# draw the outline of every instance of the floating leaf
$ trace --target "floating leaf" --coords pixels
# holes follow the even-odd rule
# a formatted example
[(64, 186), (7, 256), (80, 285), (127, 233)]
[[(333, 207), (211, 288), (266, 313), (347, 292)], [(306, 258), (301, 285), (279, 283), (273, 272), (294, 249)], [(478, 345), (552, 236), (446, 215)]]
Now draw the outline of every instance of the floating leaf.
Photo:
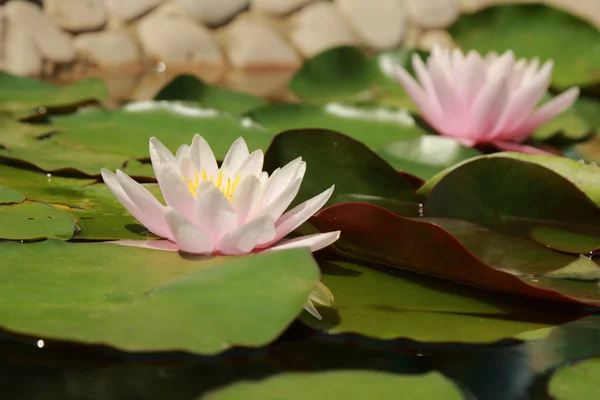
[(600, 397), (600, 387), (598, 384), (598, 377), (600, 374), (600, 358), (596, 358), (580, 362), (576, 364), (563, 367), (558, 369), (551, 378), (549, 385), (549, 392), (556, 400), (571, 400), (592, 399)]
[(560, 251), (578, 254), (587, 254), (595, 251), (600, 248), (600, 238), (576, 233), (566, 230), (553, 228), (545, 226), (536, 226), (529, 232), (532, 239), (541, 244), (555, 250)]
[(25, 117), (38, 113), (40, 107), (47, 109), (42, 113), (51, 112), (55, 109), (80, 105), (80, 104), (105, 100), (108, 94), (108, 90), (104, 81), (97, 78), (84, 79), (67, 86), (56, 86), (36, 79), (12, 75), (4, 72), (0, 72), (0, 86), (2, 90), (0, 94), (0, 110), (12, 112), (18, 117)]
[(174, 152), (182, 144), (190, 142), (194, 134), (199, 132), (210, 144), (218, 159), (223, 159), (230, 146), (238, 137), (243, 136), (250, 149), (267, 148), (274, 135), (248, 118), (240, 118), (224, 113), (190, 104), (163, 101), (157, 102), (148, 101), (129, 104), (122, 108), (114, 111), (99, 109), (84, 110), (72, 115), (53, 118), (55, 128), (62, 132), (56, 136), (56, 142), (63, 147), (84, 149), (97, 152), (126, 155), (126, 159), (132, 157), (148, 157), (148, 142), (151, 137), (156, 137)]
[(553, 59), (555, 63), (553, 83), (562, 89), (572, 86), (592, 86), (600, 83), (600, 32), (588, 23), (552, 7), (540, 5), (520, 5), (491, 7), (472, 15), (464, 15), (450, 29), (450, 33), (458, 44), (466, 50), (474, 49), (482, 53), (493, 51), (501, 52), (512, 49), (518, 57), (539, 57), (542, 61)]
[(0, 186), (0, 204), (6, 204), (21, 203), (25, 200), (25, 196), (18, 192), (4, 187)]
[(166, 351), (181, 350), (205, 354), (215, 354), (234, 346), (263, 346), (276, 338), (298, 314), (318, 279), (318, 270), (309, 252), (305, 249), (269, 253), (245, 257), (183, 257), (175, 253), (105, 244), (70, 243), (48, 241), (31, 244), (8, 242), (0, 243), (0, 326), (9, 331), (46, 338), (75, 341), (92, 344), (100, 343), (129, 351)]
[(338, 103), (331, 103), (321, 106), (298, 104), (277, 104), (251, 112), (250, 117), (265, 126), (275, 131), (281, 131), (293, 129), (316, 128), (335, 130), (362, 142), (370, 148), (376, 150), (385, 145), (399, 140), (419, 137), (426, 133), (422, 128), (418, 126), (411, 115), (405, 109), (396, 109), (383, 106), (361, 106)]
[(284, 132), (276, 136), (265, 155), (265, 170), (272, 171), (300, 156), (307, 162), (307, 170), (300, 191), (295, 200), (295, 204), (304, 201), (322, 192), (332, 185), (336, 185), (334, 193), (328, 204), (333, 204), (345, 201), (371, 201), (379, 204), (383, 203), (387, 206), (416, 216), (417, 210), (413, 186), (408, 180), (363, 144), (337, 132), (319, 129), (305, 129)]
[(457, 342), (480, 343), (493, 342), (513, 337), (522, 333), (550, 327), (576, 319), (573, 315), (551, 313), (506, 296), (501, 296), (443, 280), (429, 277), (373, 267), (368, 264), (340, 261), (321, 261), (322, 281), (336, 296), (331, 308), (318, 308), (323, 319), (319, 321), (308, 316), (304, 322), (312, 327), (330, 333), (356, 333), (384, 340), (402, 338), (423, 342)]
[(326, 103), (332, 101), (341, 101), (364, 100), (372, 98), (372, 82), (370, 74), (370, 61), (363, 49), (356, 47), (338, 47), (323, 52), (305, 62), (302, 68), (294, 77), (290, 83), (290, 89), (298, 96), (311, 103)]
[(403, 140), (389, 144), (379, 150), (378, 154), (395, 168), (412, 174), (424, 179), (429, 179), (437, 173), (460, 162), (477, 156), (481, 154), (479, 151), (464, 146), (455, 140), (439, 136), (430, 135), (426, 135), (418, 138)]
[(331, 371), (316, 373), (287, 373), (278, 375), (259, 382), (244, 382), (236, 383), (202, 397), (207, 400), (231, 400), (276, 399), (303, 400), (307, 398), (315, 400), (346, 399), (364, 399), (368, 398), (389, 399), (397, 397), (399, 393), (412, 400), (429, 400), (433, 399), (460, 400), (465, 398), (455, 385), (438, 373), (433, 372), (422, 375), (405, 376), (373, 371)]
[(154, 100), (181, 100), (196, 101), (205, 107), (228, 112), (233, 114), (242, 115), (251, 110), (267, 105), (267, 101), (261, 98), (248, 94), (234, 91), (224, 88), (210, 85), (191, 75), (179, 75), (169, 83), (155, 96)]
[[(423, 221), (401, 217), (386, 210), (367, 203), (348, 203), (333, 206), (323, 210), (309, 221), (320, 231), (342, 230), (341, 238), (333, 245), (333, 249), (345, 256), (354, 259), (377, 263), (439, 277), (485, 289), (568, 303), (600, 305), (600, 294), (596, 282), (547, 278), (554, 273), (562, 272), (579, 258), (554, 252), (525, 239), (495, 232), (464, 221), (437, 219)], [(589, 260), (590, 267), (598, 271), (599, 266)]]
[(45, 204), (25, 203), (26, 204), (6, 205), (0, 206), (0, 239), (19, 240), (30, 240), (50, 238), (64, 240), (68, 240), (73, 236), (75, 228), (75, 222), (72, 216)]

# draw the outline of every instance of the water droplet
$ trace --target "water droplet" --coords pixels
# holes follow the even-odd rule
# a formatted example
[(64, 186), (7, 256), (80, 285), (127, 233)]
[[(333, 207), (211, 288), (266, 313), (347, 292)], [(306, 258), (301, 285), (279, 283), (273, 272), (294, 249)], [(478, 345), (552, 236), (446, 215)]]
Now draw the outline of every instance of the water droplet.
[(39, 107), (38, 109), (38, 113), (41, 114), (45, 114), (47, 111), (48, 110), (44, 107)]
[(535, 282), (536, 282), (536, 283), (540, 281), (537, 279), (533, 279), (530, 281)]
[(42, 348), (44, 347), (45, 343), (44, 341), (40, 339), (40, 340), (37, 341), (37, 347), (41, 349)]
[(20, 240), (21, 243), (24, 243), (24, 240)]
[(49, 173), (47, 173), (47, 177), (50, 178), (52, 175)]
[(165, 63), (161, 61), (160, 63), (159, 61), (156, 67), (156, 72), (157, 72), (161, 73), (166, 71), (166, 65)]

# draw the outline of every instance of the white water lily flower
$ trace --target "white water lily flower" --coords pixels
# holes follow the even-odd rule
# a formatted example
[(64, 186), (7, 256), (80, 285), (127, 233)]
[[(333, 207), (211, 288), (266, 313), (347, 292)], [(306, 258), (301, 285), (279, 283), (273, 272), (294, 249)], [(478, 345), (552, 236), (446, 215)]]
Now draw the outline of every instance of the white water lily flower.
[(568, 109), (576, 101), (580, 89), (573, 87), (539, 107), (535, 109), (546, 94), (550, 84), (553, 67), (552, 61), (548, 61), (541, 66), (538, 58), (529, 61), (516, 58), (512, 50), (500, 55), (493, 52), (484, 57), (472, 50), (465, 55), (458, 48), (452, 51), (436, 46), (425, 64), (417, 54), (413, 55), (412, 64), (419, 83), (400, 65), (397, 69), (397, 77), (427, 122), (442, 135), (451, 137), (468, 146), (491, 144), (502, 150), (536, 153), (546, 153), (538, 149), (520, 143), (529, 138), (536, 129)]
[[(324, 206), (332, 194), (334, 186), (313, 198), (285, 212), (298, 193), (306, 168), (306, 163), (299, 158), (276, 170), (270, 175), (262, 170), (264, 154), (260, 149), (250, 153), (245, 142), (241, 137), (232, 144), (220, 168), (208, 143), (199, 135), (194, 136), (191, 146), (182, 145), (174, 155), (156, 138), (150, 138), (150, 155), (153, 168), (166, 205), (161, 204), (147, 189), (119, 170), (115, 174), (105, 169), (101, 171), (104, 181), (117, 198), (130, 213), (151, 232), (168, 240), (163, 245), (156, 243), (149, 245), (147, 241), (129, 241), (120, 243), (132, 246), (159, 248), (203, 255), (239, 255), (284, 249), (305, 248), (316, 251), (329, 245), (339, 238), (339, 231), (310, 235), (287, 240), (283, 239)], [(324, 305), (330, 304), (331, 298), (329, 291), (318, 286), (310, 298)], [(309, 312), (318, 315), (310, 300), (306, 307)]]

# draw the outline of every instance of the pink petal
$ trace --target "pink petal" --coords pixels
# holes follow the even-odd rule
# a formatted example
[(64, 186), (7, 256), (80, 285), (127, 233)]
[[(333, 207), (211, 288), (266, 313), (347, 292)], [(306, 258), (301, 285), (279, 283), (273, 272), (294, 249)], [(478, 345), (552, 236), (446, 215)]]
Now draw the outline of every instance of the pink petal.
[(228, 166), (231, 171), (236, 171), (240, 166), (243, 161), (248, 157), (249, 153), (247, 145), (243, 138), (239, 137), (232, 145), (227, 153), (223, 162), (222, 166)]
[(219, 244), (219, 250), (222, 254), (229, 255), (244, 255), (250, 253), (258, 243), (272, 240), (275, 235), (274, 220), (269, 216), (263, 216), (252, 221), (242, 226), (223, 236)]
[(262, 150), (256, 150), (249, 155), (242, 163), (237, 171), (233, 171), (233, 175), (236, 176), (239, 174), (244, 175), (250, 174), (258, 176), (262, 171), (264, 159), (264, 154)]
[(263, 251), (272, 251), (285, 250), (299, 248), (308, 248), (312, 253), (328, 246), (338, 240), (340, 235), (340, 231), (335, 231), (333, 232), (321, 233), (301, 237), (281, 242), (274, 246), (270, 247)]
[(335, 185), (330, 187), (330, 188), (318, 195), (300, 204), (291, 210), (287, 212), (275, 222), (276, 234), (273, 242), (267, 244), (270, 244), (284, 237), (297, 228), (325, 205), (333, 193)]
[(428, 71), (425, 65), (422, 60), (417, 54), (413, 54), (412, 60), (413, 68), (418, 79), (425, 90), (429, 99), (429, 106), (433, 108), (432, 112), (439, 117), (443, 116), (443, 111), (441, 107), (432, 81)]
[(431, 77), (441, 106), (443, 110), (443, 117), (444, 125), (441, 132), (444, 133), (460, 130), (464, 127), (464, 116), (466, 111), (466, 107), (461, 100), (450, 78), (451, 72), (445, 64), (439, 59), (434, 59), (431, 61), (430, 70)]
[(541, 107), (526, 119), (525, 122), (509, 135), (503, 135), (498, 138), (505, 140), (521, 141), (524, 140), (531, 135), (534, 130), (541, 126), (562, 113), (572, 106), (579, 96), (579, 88), (573, 87), (549, 101)]
[(208, 175), (212, 175), (218, 171), (218, 166), (213, 152), (206, 140), (198, 134), (196, 134), (193, 139), (192, 144), (190, 150), (190, 156), (192, 160), (196, 166), (197, 170), (201, 172), (203, 168), (208, 174)]
[(167, 226), (162, 224), (156, 224), (156, 220), (141, 210), (127, 194), (121, 185), (117, 176), (113, 173), (103, 168), (101, 172), (104, 181), (109, 189), (110, 189), (120, 203), (131, 213), (133, 217), (153, 233), (161, 237), (172, 238), (172, 237)]
[(181, 251), (194, 254), (212, 254), (215, 247), (210, 235), (206, 232), (193, 224), (184, 216), (173, 208), (167, 207), (165, 214), (165, 218), (173, 235), (174, 240)]
[(420, 111), (423, 117), (430, 125), (439, 130), (440, 125), (443, 114), (441, 112), (441, 107), (436, 103), (432, 103), (427, 93), (423, 90), (406, 70), (402, 66), (397, 66), (396, 71), (396, 78), (405, 90)]
[(499, 138), (503, 133), (512, 131), (526, 120), (535, 106), (542, 98), (546, 94), (550, 79), (552, 70), (552, 62), (547, 62), (542, 68), (537, 76), (531, 79), (517, 91), (511, 94), (507, 107), (488, 138), (490, 140)]
[(231, 200), (231, 203), (237, 214), (238, 218), (238, 225), (245, 224), (259, 203), (261, 190), (261, 181), (254, 175), (247, 175), (241, 178), (240, 182), (235, 190)]
[(503, 111), (507, 105), (508, 95), (508, 89), (505, 78), (489, 80), (483, 89), (476, 98), (472, 112), (472, 118), (470, 132), (470, 137), (479, 142), (484, 142), (497, 122)]
[(501, 141), (495, 141), (490, 143), (499, 149), (504, 151), (517, 152), (529, 154), (546, 155), (554, 155), (554, 154), (538, 148), (531, 146), (513, 142)]
[(487, 77), (485, 64), (478, 53), (471, 50), (466, 57), (463, 70), (458, 73), (457, 77), (459, 90), (461, 91), (463, 100), (465, 102), (467, 109), (472, 110), (474, 102), (478, 94), (486, 82)]
[(213, 186), (202, 193), (196, 200), (195, 209), (192, 220), (194, 224), (209, 234), (215, 243), (218, 243), (224, 235), (237, 228), (238, 218), (234, 208), (222, 192)]
[(134, 247), (148, 249), (175, 252), (179, 251), (177, 244), (169, 240), (120, 240), (116, 241), (112, 241), (102, 242), (102, 243), (118, 245), (129, 247)]
[(173, 168), (170, 164), (160, 164), (155, 167), (156, 176), (160, 188), (167, 205), (177, 210), (189, 218), (192, 216), (194, 205), (194, 198), (190, 191), (189, 186), (183, 180), (183, 178), (178, 171)]

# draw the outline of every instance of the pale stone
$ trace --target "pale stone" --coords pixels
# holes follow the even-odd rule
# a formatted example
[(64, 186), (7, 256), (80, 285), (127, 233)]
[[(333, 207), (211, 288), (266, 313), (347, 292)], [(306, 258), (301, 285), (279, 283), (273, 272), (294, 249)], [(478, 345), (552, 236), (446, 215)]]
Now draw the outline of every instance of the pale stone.
[(587, 21), (600, 30), (600, 0), (546, 0), (547, 5), (561, 9)]
[(182, 17), (187, 17), (188, 13), (183, 6), (180, 0), (168, 0), (162, 4), (153, 11), (152, 12), (152, 16), (163, 15), (175, 16)]
[(195, 64), (199, 63), (216, 64), (222, 64), (223, 58), (221, 51), (208, 29), (182, 17), (167, 15), (150, 16), (139, 23), (137, 29), (139, 42), (146, 55), (167, 63), (186, 63)]
[(74, 32), (80, 32), (98, 29), (104, 26), (107, 20), (107, 15), (104, 4), (102, 0), (43, 0), (44, 13), (55, 22), (60, 27), (66, 30)]
[(372, 0), (336, 0), (336, 4), (353, 26), (355, 31), (368, 46), (377, 49), (384, 49), (396, 47), (400, 44), (405, 30), (406, 22), (406, 13), (401, 3), (397, 0), (379, 0), (375, 2)]
[(24, 76), (36, 76), (40, 75), (42, 71), (43, 61), (42, 57), (36, 46), (31, 40), (29, 35), (21, 25), (10, 21), (5, 21), (6, 30), (4, 56), (4, 70), (12, 74)]
[(252, 9), (268, 13), (280, 15), (286, 15), (291, 13), (310, 3), (316, 0), (252, 0), (251, 5)]
[(294, 27), (290, 33), (290, 37), (293, 43), (302, 53), (305, 57), (311, 57), (327, 49), (339, 46), (348, 45), (360, 45), (361, 41), (351, 27), (349, 23), (338, 8), (332, 3), (321, 1), (307, 6), (294, 15), (293, 22)]
[(460, 10), (461, 6), (459, 0), (404, 0), (405, 7), (409, 17), (416, 23), (426, 28), (444, 28), (449, 26), (456, 21), (460, 14)]
[(226, 28), (226, 33), (224, 38), (226, 51), (230, 62), (235, 68), (243, 69), (264, 68), (280, 68), (297, 69), (302, 63), (302, 59), (296, 52), (291, 45), (286, 42), (284, 38), (275, 31), (257, 21), (250, 18), (243, 18), (235, 21)]
[(4, 10), (1, 5), (0, 8), (0, 70), (2, 70), (4, 65), (4, 58), (5, 38), (6, 34), (5, 30), (6, 26), (5, 21), (5, 15)]
[(238, 13), (245, 9), (249, 4), (249, 0), (180, 0), (181, 3), (190, 16), (208, 26), (218, 26), (230, 20)]
[(106, 7), (109, 11), (109, 12), (126, 21), (130, 21), (139, 17), (149, 12), (161, 4), (165, 0), (104, 0)]
[(444, 48), (453, 48), (457, 46), (453, 38), (447, 31), (439, 29), (425, 31), (419, 38), (417, 46), (419, 49), (427, 51), (431, 50), (435, 45), (440, 46)]
[(74, 60), (76, 53), (71, 36), (61, 30), (48, 18), (43, 14), (41, 9), (32, 3), (20, 0), (14, 0), (9, 2), (4, 6), (7, 19), (13, 24), (19, 25), (29, 36), (43, 57), (53, 62), (60, 63), (70, 62)]
[(131, 65), (140, 62), (141, 58), (141, 52), (135, 40), (132, 35), (125, 31), (105, 31), (107, 32), (87, 33), (79, 35), (75, 38), (75, 45), (80, 57), (85, 59), (101, 67), (114, 67), (124, 65)]

